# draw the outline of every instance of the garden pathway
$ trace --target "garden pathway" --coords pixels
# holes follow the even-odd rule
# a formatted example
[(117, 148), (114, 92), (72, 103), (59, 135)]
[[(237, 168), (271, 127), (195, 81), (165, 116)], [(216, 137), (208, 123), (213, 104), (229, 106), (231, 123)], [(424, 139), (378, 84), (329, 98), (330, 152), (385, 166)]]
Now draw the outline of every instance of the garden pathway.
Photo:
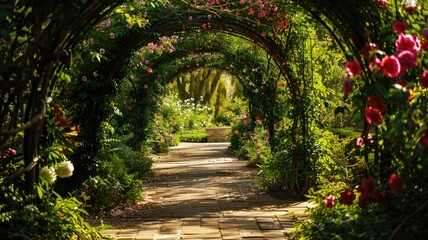
[(172, 147), (170, 153), (164, 156), (159, 156), (154, 166), (155, 177), (153, 181), (145, 186), (145, 197), (138, 207), (120, 212), (119, 216), (105, 220), (105, 223), (112, 225), (115, 229), (104, 230), (103, 235), (123, 240), (164, 239), (228, 239), (232, 240), (247, 239), (262, 239), (266, 240), (289, 239), (293, 223), (297, 216), (303, 216), (307, 206), (306, 202), (287, 201), (274, 198), (269, 195), (256, 190), (253, 186), (252, 176), (256, 173), (254, 169), (246, 168), (246, 161), (240, 161), (230, 155), (228, 149), (229, 143), (182, 143), (177, 147)]

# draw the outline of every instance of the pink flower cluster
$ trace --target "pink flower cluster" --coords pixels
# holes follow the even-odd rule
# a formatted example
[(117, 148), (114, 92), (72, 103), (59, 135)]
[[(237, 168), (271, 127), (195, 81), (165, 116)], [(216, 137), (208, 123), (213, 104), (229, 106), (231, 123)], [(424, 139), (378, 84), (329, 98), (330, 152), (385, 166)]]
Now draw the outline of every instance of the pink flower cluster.
[[(403, 21), (399, 20), (392, 25), (392, 31), (396, 33), (398, 37), (395, 42), (395, 54), (387, 55), (380, 51), (379, 45), (375, 43), (366, 43), (360, 52), (368, 65), (367, 70), (379, 75), (394, 79), (401, 77), (408, 70), (413, 69), (419, 66), (418, 60), (419, 54), (422, 50), (428, 46), (428, 29), (424, 33), (424, 42), (417, 35), (411, 34), (405, 34), (409, 24)], [(370, 124), (377, 125), (382, 123), (384, 113), (389, 109), (383, 95), (379, 93), (375, 93), (367, 99), (368, 106), (365, 112), (365, 120)], [(356, 60), (354, 61), (349, 61), (344, 65), (348, 76), (344, 79), (343, 88), (344, 95), (347, 95), (353, 92), (352, 78), (360, 76), (363, 70), (360, 62)], [(422, 88), (428, 88), (428, 70), (426, 69), (419, 75), (419, 86)], [(408, 100), (411, 100), (411, 95), (406, 87), (408, 82), (402, 79), (397, 79), (395, 85), (408, 94)], [(380, 4), (387, 4), (387, 1), (376, 1)]]
[[(251, 1), (247, 0), (239, 0), (239, 2), (233, 2), (226, 0), (211, 0), (203, 1), (193, 0), (194, 4), (198, 7), (208, 7), (213, 10), (217, 8), (218, 11), (234, 14), (235, 16), (239, 16), (243, 15), (247, 17), (256, 22), (258, 26), (262, 25), (262, 22), (269, 23), (265, 26), (274, 26), (275, 35), (280, 32), (286, 29), (289, 25), (289, 21), (284, 18), (284, 14), (280, 11), (278, 5), (274, 4), (271, 0), (255, 0)], [(211, 25), (209, 23), (205, 23), (200, 26), (205, 29), (211, 29)], [(193, 21), (193, 17), (189, 17), (188, 21)], [(208, 15), (208, 21), (213, 16)]]
[(1, 158), (5, 159), (10, 157), (11, 156), (15, 156), (17, 155), (17, 151), (15, 149), (11, 148), (5, 149), (7, 150), (2, 151), (2, 150), (0, 146), (0, 160)]

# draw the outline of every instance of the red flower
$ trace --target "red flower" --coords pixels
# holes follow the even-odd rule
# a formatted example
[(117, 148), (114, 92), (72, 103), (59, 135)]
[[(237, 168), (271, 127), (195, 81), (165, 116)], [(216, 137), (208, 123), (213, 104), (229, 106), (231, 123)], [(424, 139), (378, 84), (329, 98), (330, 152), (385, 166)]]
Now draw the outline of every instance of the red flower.
[(382, 72), (387, 76), (391, 78), (395, 78), (398, 77), (401, 72), (401, 66), (399, 60), (394, 56), (386, 56), (382, 59), (381, 66)]
[(345, 78), (344, 80), (343, 91), (345, 95), (347, 95), (353, 92), (352, 85), (349, 79), (350, 78)]
[(407, 14), (412, 13), (417, 9), (416, 6), (417, 5), (407, 5), (406, 7), (405, 5), (404, 12)]
[(347, 190), (343, 192), (340, 195), (340, 201), (341, 203), (349, 206), (350, 205), (351, 205), (356, 198), (356, 196), (354, 192), (350, 190)]
[(365, 112), (365, 117), (366, 121), (370, 124), (380, 124), (382, 121), (383, 117), (381, 113), (378, 109), (371, 107), (369, 107)]
[(364, 138), (360, 137), (358, 138), (356, 143), (358, 147), (361, 147), (364, 143)]
[(421, 136), (421, 140), (427, 147), (428, 145), (428, 131), (426, 131), (422, 133)]
[(361, 193), (358, 200), (358, 204), (362, 209), (371, 203), (376, 202), (378, 202), (378, 200), (382, 200), (383, 201), (380, 197), (380, 193), (379, 192), (375, 187), (374, 178), (371, 176), (367, 177), (369, 178), (364, 178), (362, 181), (362, 185), (358, 187), (358, 189)]
[(388, 181), (388, 184), (394, 194), (400, 194), (403, 190), (404, 186), (404, 182), (403, 179), (396, 174), (391, 174), (391, 175)]
[(388, 0), (375, 0), (375, 1), (379, 6), (381, 8), (386, 8), (388, 5)]
[(400, 34), (404, 34), (406, 29), (408, 28), (408, 24), (406, 22), (398, 20), (399, 21), (395, 21), (392, 26), (392, 29), (395, 33)]
[(403, 70), (416, 67), (418, 66), (418, 62), (417, 61), (418, 55), (416, 50), (403, 50), (396, 53), (395, 54), (399, 61), (402, 69)]
[(382, 113), (386, 111), (388, 108), (388, 107), (385, 102), (384, 98), (378, 93), (376, 93), (376, 94), (368, 98), (368, 102), (370, 106), (378, 110)]
[(335, 204), (335, 197), (333, 195), (329, 195), (324, 201), (324, 205), (326, 208), (330, 208), (334, 206)]
[(428, 70), (426, 70), (420, 75), (419, 84), (421, 88), (427, 88), (428, 86)]
[(247, 125), (247, 121), (244, 120), (243, 123), (244, 127), (245, 126)]
[(374, 178), (371, 176), (366, 177), (368, 178), (363, 178), (362, 183), (362, 184), (359, 188), (360, 191), (363, 192), (369, 192), (373, 191), (375, 187), (374, 184)]
[(379, 48), (378, 44), (374, 43), (366, 43), (364, 47), (361, 50), (361, 52), (364, 58), (369, 59), (373, 52), (379, 50)]
[(361, 66), (358, 60), (357, 60), (353, 62), (349, 61), (345, 64), (345, 68), (347, 72), (348, 76), (357, 76), (361, 74)]
[(419, 38), (410, 34), (400, 34), (398, 39), (395, 41), (396, 51), (409, 50), (414, 50), (418, 52), (421, 50), (421, 42)]

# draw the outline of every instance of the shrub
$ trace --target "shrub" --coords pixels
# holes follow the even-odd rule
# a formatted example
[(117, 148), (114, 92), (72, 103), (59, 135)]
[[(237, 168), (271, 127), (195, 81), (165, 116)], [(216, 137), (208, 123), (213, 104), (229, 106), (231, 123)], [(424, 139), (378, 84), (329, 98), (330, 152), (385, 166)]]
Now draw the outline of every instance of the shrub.
[(182, 133), (180, 137), (182, 142), (208, 142), (208, 138), (206, 133), (190, 132), (186, 132), (188, 133)]
[(89, 211), (100, 214), (111, 209), (132, 203), (137, 200), (141, 199), (142, 187), (142, 181), (137, 178), (135, 174), (130, 174), (129, 170), (124, 161), (115, 154), (109, 154), (108, 156), (104, 156), (103, 161), (100, 161), (99, 170), (99, 175), (91, 178), (84, 182), (81, 197)]
[[(327, 239), (391, 239), (424, 239), (428, 233), (426, 228), (427, 224), (428, 211), (425, 210), (428, 206), (427, 200), (422, 205), (419, 198), (427, 199), (427, 194), (423, 193), (422, 195), (413, 189), (396, 194), (384, 186), (379, 186), (375, 183), (373, 187), (373, 192), (379, 190), (377, 200), (375, 199), (370, 203), (361, 207), (359, 205), (363, 200), (361, 191), (354, 190), (346, 184), (342, 182), (326, 182), (316, 190), (312, 189), (307, 196), (315, 203), (315, 207), (308, 210), (309, 216), (308, 220), (302, 220), (297, 222), (293, 231), (295, 235), (294, 239)], [(354, 200), (348, 198), (349, 201), (343, 200), (347, 197), (341, 195), (346, 192), (355, 194)], [(334, 195), (333, 204), (327, 204), (326, 201)]]
[(28, 195), (21, 194), (15, 190), (1, 196), (0, 213), (0, 230), (2, 239), (19, 239), (23, 240), (42, 239), (56, 239), (60, 240), (79, 239), (102, 239), (100, 232), (101, 227), (95, 228), (85, 221), (82, 215), (88, 215), (81, 207), (82, 203), (75, 198), (62, 198), (47, 192), (38, 187), (40, 196)]
[(181, 140), (181, 135), (176, 133), (177, 134), (172, 134), (173, 139), (173, 143), (172, 141), (171, 146), (178, 146)]
[(243, 143), (242, 149), (245, 149), (246, 157), (249, 161), (249, 165), (252, 166), (263, 164), (271, 157), (271, 152), (268, 135), (262, 124), (261, 120), (257, 120), (255, 126), (254, 132), (250, 133), (248, 138)]
[(229, 139), (230, 139), (231, 145), (231, 150), (235, 152), (243, 147), (245, 143), (250, 137), (250, 124), (249, 119), (235, 119), (232, 126), (231, 127), (231, 131)]

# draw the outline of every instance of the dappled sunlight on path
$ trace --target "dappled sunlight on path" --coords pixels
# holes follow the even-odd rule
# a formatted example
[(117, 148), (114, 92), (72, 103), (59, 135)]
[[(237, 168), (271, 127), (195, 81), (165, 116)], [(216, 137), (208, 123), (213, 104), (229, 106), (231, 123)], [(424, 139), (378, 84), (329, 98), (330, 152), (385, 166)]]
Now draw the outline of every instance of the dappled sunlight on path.
[(112, 225), (116, 228), (104, 231), (104, 235), (114, 237), (118, 239), (259, 239), (287, 239), (296, 215), (301, 217), (308, 203), (276, 199), (255, 189), (253, 185), (252, 177), (255, 171), (246, 167), (246, 162), (237, 160), (227, 151), (229, 143), (182, 143), (177, 147), (172, 147), (170, 153), (165, 156), (160, 156), (154, 166), (155, 176), (152, 182), (146, 185), (145, 198), (138, 207), (131, 210), (126, 210), (114, 218), (106, 219), (106, 223)]

